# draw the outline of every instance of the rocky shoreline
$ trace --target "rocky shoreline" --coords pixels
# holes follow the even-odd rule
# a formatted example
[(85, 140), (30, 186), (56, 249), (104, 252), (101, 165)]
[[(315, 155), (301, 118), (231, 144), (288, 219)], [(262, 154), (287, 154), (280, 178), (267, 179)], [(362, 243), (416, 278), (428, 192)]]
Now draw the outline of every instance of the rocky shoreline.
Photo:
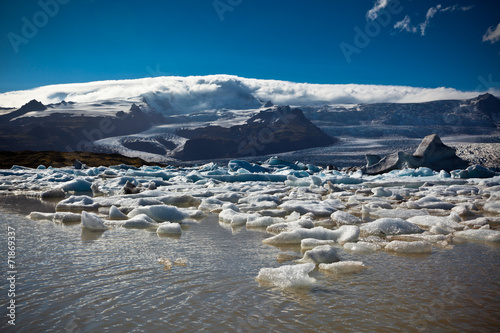
[(33, 168), (43, 165), (47, 167), (51, 166), (56, 168), (74, 165), (76, 160), (90, 167), (107, 166), (123, 164), (131, 165), (137, 167), (144, 165), (159, 165), (145, 161), (139, 158), (132, 158), (116, 154), (108, 154), (88, 152), (69, 152), (47, 151), (0, 151), (0, 169), (9, 169), (15, 165)]

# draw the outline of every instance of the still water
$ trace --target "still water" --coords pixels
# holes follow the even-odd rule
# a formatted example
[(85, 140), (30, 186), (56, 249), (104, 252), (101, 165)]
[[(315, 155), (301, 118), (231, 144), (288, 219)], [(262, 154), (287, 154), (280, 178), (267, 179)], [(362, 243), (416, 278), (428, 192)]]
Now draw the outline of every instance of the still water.
[[(2, 306), (0, 311), (2, 332), (288, 332), (392, 332), (397, 331), (420, 332), (498, 332), (500, 325), (500, 246), (475, 243), (456, 244), (452, 250), (434, 247), (430, 255), (395, 255), (381, 251), (369, 254), (350, 254), (339, 249), (342, 260), (359, 260), (371, 268), (357, 274), (338, 276), (317, 271), (310, 273), (317, 281), (313, 287), (283, 290), (258, 284), (255, 279), (261, 268), (278, 266), (291, 263), (278, 263), (275, 256), (283, 250), (261, 243), (269, 234), (244, 229), (234, 230), (219, 224), (216, 214), (184, 226), (181, 238), (159, 237), (154, 231), (117, 228), (102, 233), (84, 232), (79, 225), (63, 225), (45, 221), (32, 221), (25, 217), (31, 211), (54, 212), (53, 204), (20, 197), (1, 197), (0, 202), (0, 220), (3, 276), (7, 276), (7, 227), (16, 228), (16, 327), (6, 324), (8, 283), (4, 277), (0, 291)], [(186, 259), (186, 266), (172, 266), (170, 270), (158, 263), (158, 258)], [(300, 251), (300, 248), (288, 248), (287, 251)]]

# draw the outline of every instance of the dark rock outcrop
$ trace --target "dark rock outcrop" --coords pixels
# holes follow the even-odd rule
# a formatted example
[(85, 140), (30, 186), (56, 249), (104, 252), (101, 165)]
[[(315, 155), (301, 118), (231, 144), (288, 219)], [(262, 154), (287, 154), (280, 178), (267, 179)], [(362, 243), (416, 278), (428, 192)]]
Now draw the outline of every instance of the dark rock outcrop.
[(253, 156), (270, 154), (316, 147), (328, 146), (337, 140), (329, 136), (307, 119), (300, 109), (292, 109), (286, 105), (262, 111), (247, 120), (245, 124), (226, 128), (219, 126), (210, 126), (202, 128), (183, 130), (177, 131), (177, 134), (189, 139), (185, 144), (183, 149), (176, 157), (183, 160), (197, 160), (217, 158)]
[(375, 163), (376, 159), (373, 155), (367, 155), (367, 165), (362, 169), (365, 174), (382, 174), (396, 169), (426, 167), (436, 171), (444, 170), (448, 171), (467, 168), (469, 164), (465, 161), (457, 156), (454, 149), (444, 144), (436, 133), (425, 137), (413, 155), (403, 152), (396, 152), (386, 156)]

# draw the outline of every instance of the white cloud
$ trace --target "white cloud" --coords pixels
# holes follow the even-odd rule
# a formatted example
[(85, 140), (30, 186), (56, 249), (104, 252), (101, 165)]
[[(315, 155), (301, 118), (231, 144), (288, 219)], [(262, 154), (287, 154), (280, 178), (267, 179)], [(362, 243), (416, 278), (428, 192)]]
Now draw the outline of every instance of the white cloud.
[(435, 6), (428, 9), (426, 16), (425, 21), (421, 23), (416, 26), (412, 26), (410, 23), (411, 19), (408, 15), (401, 21), (397, 22), (393, 27), (401, 31), (405, 31), (413, 33), (417, 33), (419, 31), (422, 36), (424, 36), (431, 21), (437, 13), (442, 12), (467, 11), (475, 7), (473, 6), (460, 6), (456, 4), (452, 6), (450, 6), (443, 8), (441, 4)]
[(419, 24), (421, 35), (424, 36), (428, 25), (429, 25), (430, 21), (434, 16), (441, 8), (442, 7), (439, 3), (437, 6), (429, 8), (426, 15), (426, 19), (423, 23)]
[(496, 28), (493, 26), (489, 27), (483, 37), (483, 42), (490, 41), (492, 45), (494, 43), (495, 43), (500, 40), (500, 22), (496, 27)]
[(145, 95), (155, 103), (171, 104), (171, 113), (187, 113), (200, 110), (218, 108), (244, 109), (254, 106), (256, 99), (263, 101), (271, 100), (274, 104), (299, 106), (306, 105), (394, 102), (400, 103), (419, 102), (447, 99), (464, 99), (476, 97), (480, 92), (475, 91), (465, 92), (450, 88), (425, 88), (402, 86), (343, 84), (319, 84), (297, 83), (285, 81), (250, 79), (227, 75), (211, 75), (207, 76), (169, 77), (143, 78), (145, 79), (94, 82), (45, 86), (29, 90), (9, 92), (0, 94), (0, 106), (9, 107), (19, 107), (32, 99), (36, 99), (46, 104), (59, 102), (63, 100), (81, 103), (91, 103), (106, 100), (119, 100), (140, 103)]
[(376, 0), (374, 7), (369, 10), (366, 15), (367, 17), (367, 19), (374, 20), (378, 17), (379, 12), (383, 10), (388, 4), (390, 0)]
[(405, 31), (415, 33), (417, 32), (417, 27), (413, 26), (411, 26), (411, 20), (409, 16), (407, 14), (404, 19), (398, 22), (394, 25), (394, 28), (399, 29), (401, 30), (399, 31)]

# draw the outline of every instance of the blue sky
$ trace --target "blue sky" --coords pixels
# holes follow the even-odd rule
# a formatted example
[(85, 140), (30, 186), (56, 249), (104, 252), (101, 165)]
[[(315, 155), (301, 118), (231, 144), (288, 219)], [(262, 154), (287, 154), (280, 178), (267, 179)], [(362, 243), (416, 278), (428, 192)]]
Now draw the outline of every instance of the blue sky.
[(444, 86), (464, 90), (486, 90), (500, 85), (500, 1), (453, 0), (356, 0), (186, 0), (140, 1), (82, 0), (0, 1), (0, 92), (24, 89), (50, 84), (138, 78), (163, 75), (180, 75), (231, 74), (251, 78), (287, 80), (296, 82), (401, 85), (435, 88)]

